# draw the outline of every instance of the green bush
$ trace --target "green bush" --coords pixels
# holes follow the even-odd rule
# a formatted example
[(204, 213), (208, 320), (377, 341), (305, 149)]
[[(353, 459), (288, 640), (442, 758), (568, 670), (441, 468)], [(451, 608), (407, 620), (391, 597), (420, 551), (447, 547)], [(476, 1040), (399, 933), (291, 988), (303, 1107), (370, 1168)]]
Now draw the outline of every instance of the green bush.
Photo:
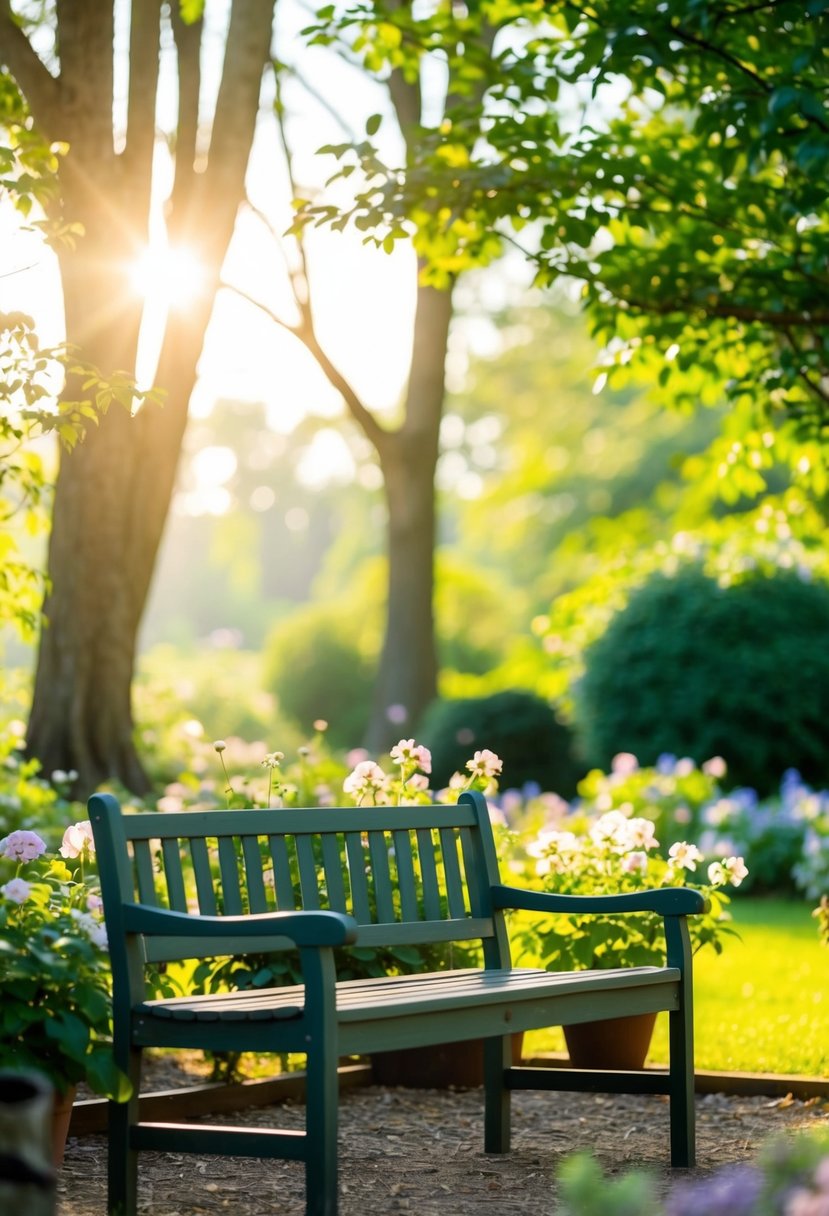
[(644, 766), (655, 763), (661, 754), (688, 756), (699, 764), (716, 755), (725, 758), (729, 784), (753, 786), (763, 797), (776, 789), (785, 770), (796, 767), (806, 781), (820, 786), (829, 775), (829, 587), (821, 581), (805, 581), (792, 571), (781, 571), (772, 577), (752, 576), (725, 589), (693, 565), (672, 576), (654, 575), (611, 621), (603, 636), (585, 651), (585, 672), (576, 689), (575, 723), (587, 760), (605, 769), (616, 752), (632, 752)]
[(537, 783), (544, 791), (553, 791), (566, 798), (575, 795), (577, 782), (585, 771), (574, 756), (572, 735), (568, 728), (559, 722), (549, 704), (532, 693), (508, 689), (485, 697), (435, 701), (427, 710), (419, 726), (418, 741), (428, 747), (432, 754), (432, 782), (434, 789), (444, 786), (455, 771), (461, 771), (475, 750), (491, 749), (503, 760), (500, 788), (519, 788), (528, 783)]
[(307, 732), (315, 720), (324, 719), (329, 723), (327, 737), (331, 746), (352, 747), (360, 744), (368, 723), (374, 679), (373, 666), (362, 653), (354, 640), (355, 631), (340, 611), (326, 605), (313, 605), (278, 624), (267, 639), (264, 658), (266, 687), (276, 695), (280, 711)]

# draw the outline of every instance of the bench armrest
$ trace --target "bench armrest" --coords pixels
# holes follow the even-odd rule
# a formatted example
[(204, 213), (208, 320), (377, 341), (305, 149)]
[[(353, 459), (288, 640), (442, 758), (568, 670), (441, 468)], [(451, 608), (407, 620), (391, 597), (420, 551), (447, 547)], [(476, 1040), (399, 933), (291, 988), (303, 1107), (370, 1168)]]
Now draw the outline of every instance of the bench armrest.
[(708, 910), (708, 902), (700, 892), (689, 888), (672, 887), (614, 895), (600, 895), (578, 896), (543, 892), (495, 884), (490, 891), (495, 908), (566, 914), (654, 912), (663, 916), (680, 916), (702, 913)]
[(278, 912), (233, 916), (215, 916), (191, 914), (135, 904), (123, 908), (123, 921), (126, 932), (160, 936), (190, 937), (194, 939), (227, 937), (252, 939), (283, 936), (302, 947), (334, 947), (352, 943), (356, 940), (358, 926), (356, 920), (349, 915), (331, 911)]

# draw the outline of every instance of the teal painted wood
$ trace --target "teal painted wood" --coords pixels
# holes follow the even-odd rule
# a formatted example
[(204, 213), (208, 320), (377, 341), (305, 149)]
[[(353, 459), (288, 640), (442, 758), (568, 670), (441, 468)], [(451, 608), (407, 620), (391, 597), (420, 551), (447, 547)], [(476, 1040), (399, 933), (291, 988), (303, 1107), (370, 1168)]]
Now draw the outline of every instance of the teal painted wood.
[(161, 841), (163, 860), (163, 870), (166, 886), (169, 907), (179, 911), (186, 911), (187, 903), (181, 859), (179, 843), (177, 839), (165, 839)]
[(189, 844), (196, 886), (198, 908), (200, 913), (204, 915), (214, 915), (218, 912), (209, 855), (206, 838), (194, 836), (189, 839)]
[(397, 874), (397, 882), (400, 901), (400, 914), (402, 922), (416, 922), (422, 919), (418, 901), (411, 834), (398, 828), (392, 832), (392, 836)]
[[(139, 1087), (141, 1054), (145, 1046), (305, 1053), (308, 1064), (305, 1133), (140, 1124), (137, 1099), (111, 1109), (109, 1152), (109, 1209), (135, 1216), (138, 1153), (149, 1148), (301, 1159), (306, 1165), (306, 1211), (314, 1216), (337, 1216), (337, 1061), (343, 1055), (484, 1038), (485, 1150), (507, 1152), (510, 1136), (510, 1093), (523, 1088), (667, 1094), (670, 1100), (671, 1163), (686, 1166), (694, 1161), (693, 1056), (691, 954), (686, 919), (704, 906), (697, 892), (673, 889), (625, 896), (569, 897), (524, 891), (501, 883), (486, 801), (480, 795), (465, 792), (456, 806), (242, 810), (124, 816), (112, 795), (95, 795), (88, 804), (100, 866), (113, 973), (113, 1018), (115, 1059)], [(667, 966), (559, 974), (511, 967), (505, 912), (516, 907), (540, 913), (653, 911), (665, 919)], [(671, 1061), (668, 1072), (612, 1073), (513, 1068), (508, 1047), (513, 1031), (660, 1010), (669, 1012)], [(145, 961), (299, 949), (302, 985), (154, 1001), (146, 999)], [(334, 951), (343, 944), (384, 947), (469, 941), (482, 942), (485, 967), (337, 983)]]
[(221, 886), (220, 904), (225, 915), (235, 916), (243, 913), (243, 905), (239, 872), (239, 863), (234, 839), (230, 836), (221, 836), (218, 841), (218, 857)]
[(352, 913), (360, 924), (370, 924), (372, 920), (371, 905), (368, 881), (366, 871), (367, 859), (363, 846), (361, 832), (347, 831), (345, 839), (352, 903)]
[(340, 835), (326, 834), (322, 839), (321, 846), (325, 889), (327, 898), (327, 905), (332, 910), (344, 912), (348, 910), (345, 886), (346, 865)]
[(369, 832), (369, 856), (371, 872), (373, 877), (376, 919), (381, 923), (388, 924), (396, 921), (389, 862), (389, 847), (385, 833), (374, 831)]
[(136, 883), (141, 902), (151, 905), (158, 903), (153, 862), (150, 846), (148, 840), (137, 840), (134, 846)]
[(244, 864), (244, 878), (248, 909), (253, 914), (265, 913), (272, 910), (268, 900), (264, 877), (264, 869), (262, 859), (262, 849), (259, 838), (254, 836), (244, 836), (241, 841)]
[(291, 911), (296, 910), (295, 886), (296, 880), (293, 873), (286, 840), (284, 836), (269, 833), (268, 839), (273, 871), (276, 907), (280, 911)]

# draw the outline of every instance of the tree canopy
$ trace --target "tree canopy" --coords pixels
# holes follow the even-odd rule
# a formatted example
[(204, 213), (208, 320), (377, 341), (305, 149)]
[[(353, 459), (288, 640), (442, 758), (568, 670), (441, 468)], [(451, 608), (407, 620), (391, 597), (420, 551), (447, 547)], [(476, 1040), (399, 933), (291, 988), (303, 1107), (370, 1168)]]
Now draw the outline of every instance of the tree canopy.
[[(658, 375), (678, 395), (699, 402), (726, 395), (769, 419), (795, 419), (806, 432), (829, 427), (829, 314), (826, 303), (829, 246), (827, 70), (829, 66), (829, 15), (823, 3), (732, 4), (729, 0), (669, 0), (657, 6), (640, 0), (601, 0), (588, 4), (491, 1), (472, 8), (415, 16), (409, 6), (377, 12), (324, 10), (328, 25), (362, 21), (362, 52), (374, 61), (408, 64), (438, 46), (449, 62), (464, 61), (464, 75), (442, 126), (420, 133), (417, 172), (381, 160), (368, 137), (358, 148), (336, 148), (346, 174), (358, 163), (370, 177), (348, 217), (388, 246), (412, 229), (435, 278), (494, 257), (504, 242), (518, 243), (537, 268), (538, 283), (575, 278), (608, 346), (608, 372), (636, 360), (659, 361)], [(497, 30), (490, 59), (469, 53), (477, 22)], [(306, 222), (326, 222), (324, 211), (309, 205)]]

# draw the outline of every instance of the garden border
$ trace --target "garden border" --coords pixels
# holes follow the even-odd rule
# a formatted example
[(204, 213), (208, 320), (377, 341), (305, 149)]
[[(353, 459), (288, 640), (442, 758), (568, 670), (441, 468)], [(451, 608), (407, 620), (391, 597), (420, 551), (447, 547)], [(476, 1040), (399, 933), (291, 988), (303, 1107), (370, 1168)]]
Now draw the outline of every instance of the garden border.
[[(297, 1071), (262, 1080), (257, 1079), (231, 1083), (213, 1082), (144, 1094), (140, 1099), (141, 1117), (150, 1121), (228, 1113), (258, 1106), (265, 1106), (304, 1097), (305, 1071)], [(772, 1074), (699, 1070), (695, 1074), (695, 1090), (697, 1094), (717, 1093), (738, 1097), (766, 1096), (773, 1098), (791, 1097), (798, 1099), (821, 1098), (829, 1100), (829, 1078), (815, 1077), (792, 1074)], [(107, 1099), (90, 1099), (76, 1102), (73, 1108), (69, 1135), (80, 1136), (107, 1132)], [(338, 1070), (340, 1091), (373, 1084), (373, 1073), (371, 1063), (342, 1064)], [(568, 1056), (563, 1053), (545, 1053), (523, 1059), (526, 1065), (552, 1068), (569, 1066)]]

